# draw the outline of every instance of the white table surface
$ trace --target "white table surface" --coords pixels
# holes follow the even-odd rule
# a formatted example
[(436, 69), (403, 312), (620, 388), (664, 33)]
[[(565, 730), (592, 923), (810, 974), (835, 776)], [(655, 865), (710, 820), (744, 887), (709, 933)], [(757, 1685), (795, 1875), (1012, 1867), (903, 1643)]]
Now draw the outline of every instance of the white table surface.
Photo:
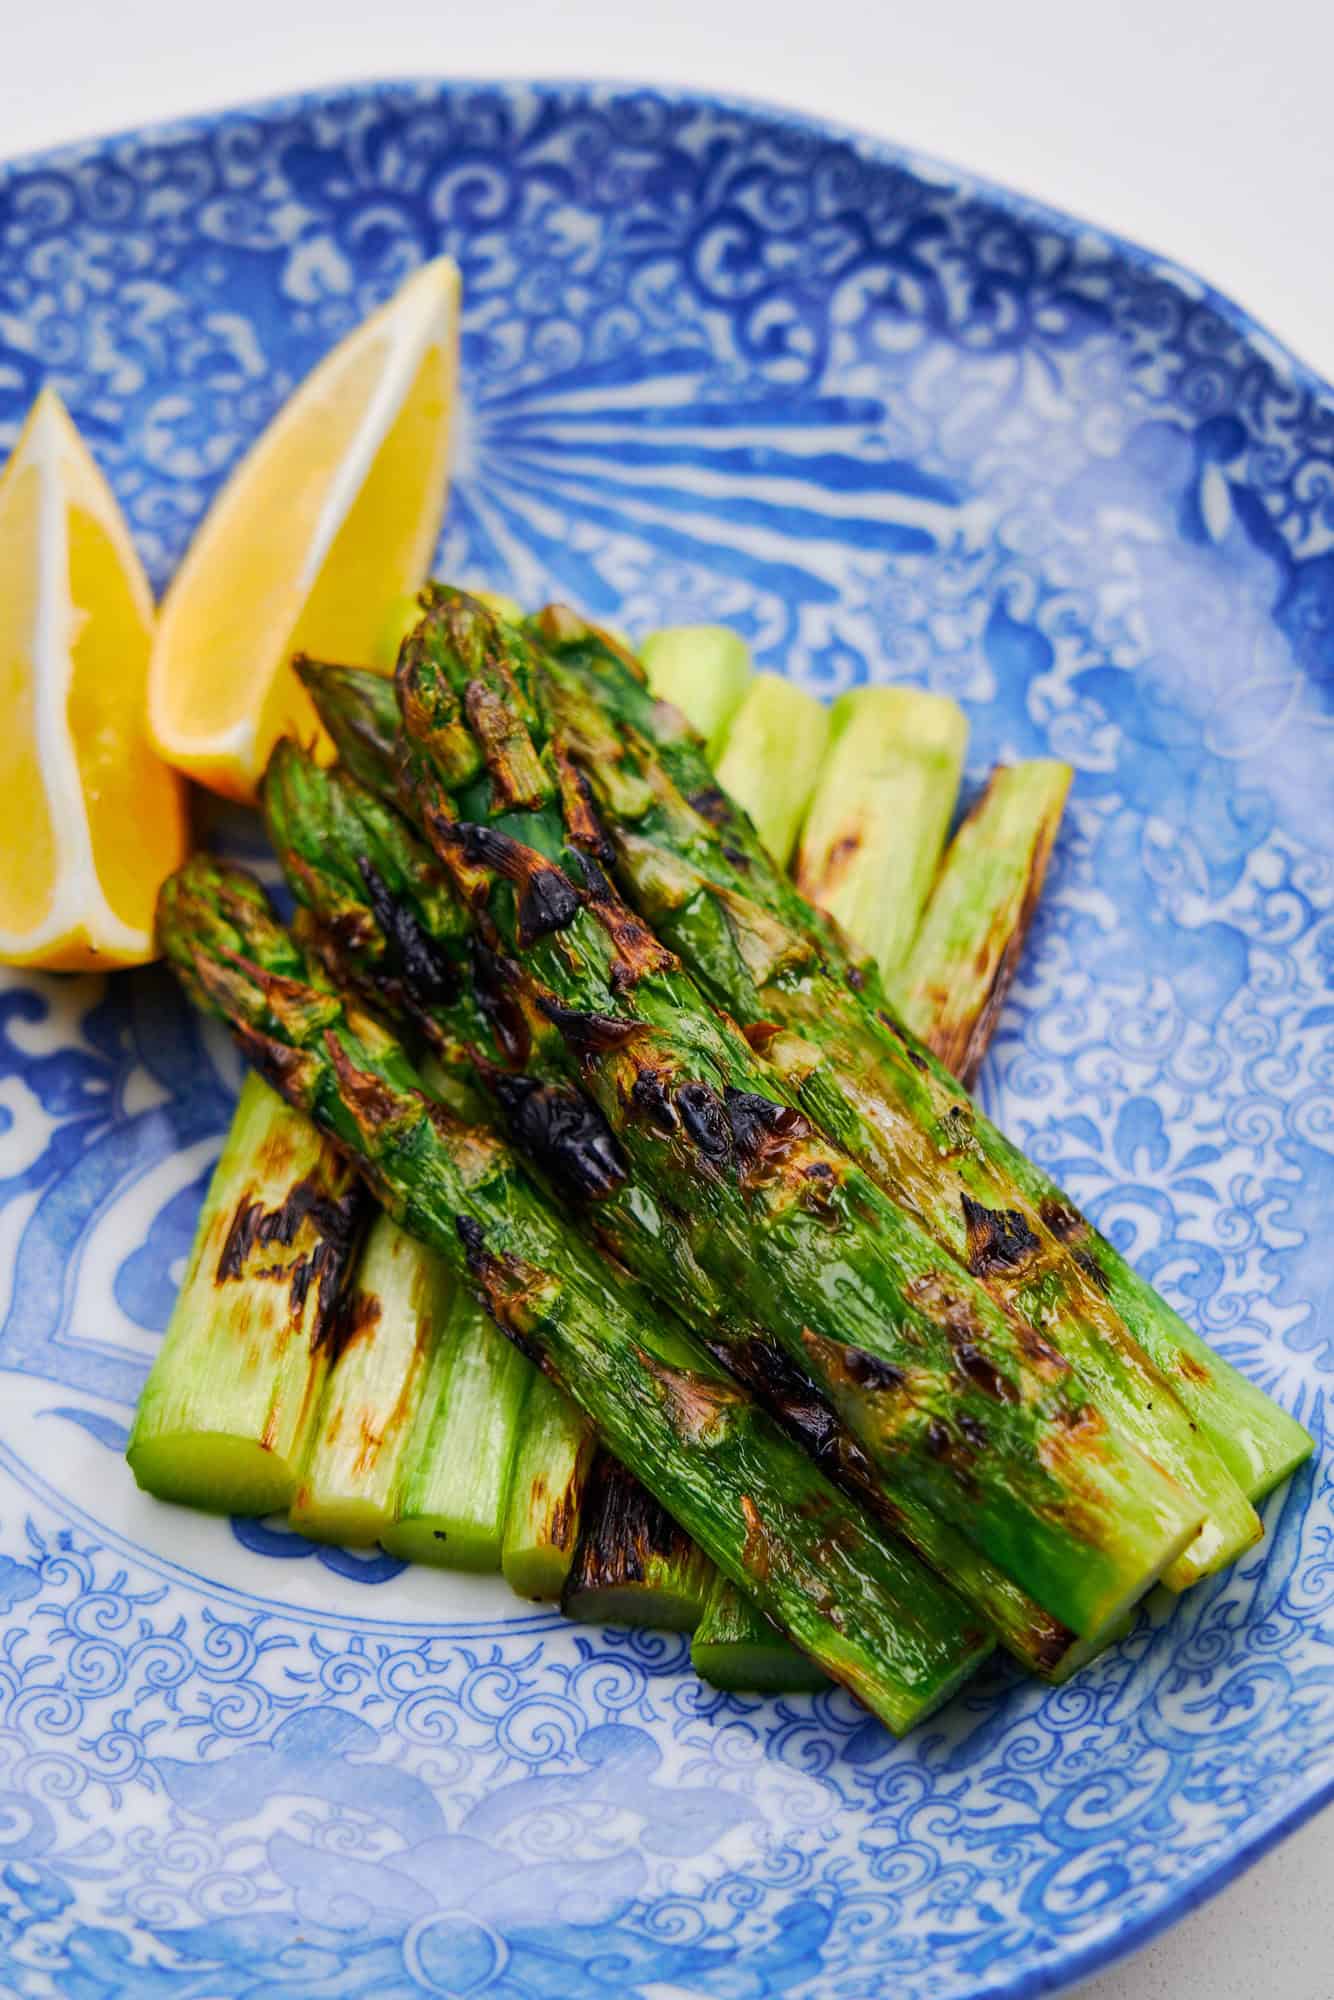
[[(392, 75), (625, 77), (701, 84), (791, 104), (917, 147), (1043, 197), (1186, 262), (1238, 300), (1309, 363), (1334, 378), (1334, 5), (1328, 0), (994, 0), (506, 0), (216, 0), (0, 0), (0, 151), (9, 156), (70, 139), (319, 83)], [(1162, 1938), (1078, 1991), (1085, 2000), (1334, 2000), (1334, 1815), (1326, 1814)]]

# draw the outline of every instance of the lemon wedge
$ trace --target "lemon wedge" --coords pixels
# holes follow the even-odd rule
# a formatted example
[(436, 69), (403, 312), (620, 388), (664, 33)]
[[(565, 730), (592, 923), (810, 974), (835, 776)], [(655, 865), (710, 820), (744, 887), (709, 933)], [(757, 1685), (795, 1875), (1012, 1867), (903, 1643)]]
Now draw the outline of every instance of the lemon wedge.
[(114, 495), (55, 392), (40, 394), (0, 479), (0, 774), (0, 961), (63, 970), (109, 969), (154, 958), (153, 915), (157, 888), (188, 850), (184, 788), (149, 745), (143, 717), (154, 622), (152, 594)]
[(379, 652), (387, 614), (397, 599), (426, 579), (444, 508), (457, 365), (459, 276), (453, 261), (439, 257), (416, 272), (387, 303), (345, 338), (306, 378), (236, 469), (207, 513), (163, 602), (150, 674), (149, 725), (153, 741), (167, 762), (217, 792), (252, 801), (269, 752), (280, 733), (317, 736), (316, 717), (289, 664), (295, 652), (363, 663)]

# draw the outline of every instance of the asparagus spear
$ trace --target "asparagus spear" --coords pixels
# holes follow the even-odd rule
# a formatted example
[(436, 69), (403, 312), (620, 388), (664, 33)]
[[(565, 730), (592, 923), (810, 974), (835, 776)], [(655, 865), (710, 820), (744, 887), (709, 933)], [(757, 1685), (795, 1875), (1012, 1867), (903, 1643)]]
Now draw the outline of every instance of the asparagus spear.
[[(753, 839), (734, 838), (731, 807), (708, 792), (702, 758), (676, 737), (670, 768), (645, 731), (668, 729), (623, 662), (567, 612), (544, 615), (553, 704), (573, 757), (614, 839), (618, 874), (639, 909), (736, 1019), (765, 1041), (770, 1060), (783, 1071), (802, 1109), (924, 1224), (934, 1241), (977, 1277), (1001, 1306), (1044, 1329), (1093, 1384), (1120, 1426), (1200, 1500), (1207, 1513), (1205, 1530), (1170, 1569), (1166, 1580), (1177, 1589), (1220, 1567), (1259, 1536), (1259, 1520), (1222, 1454), (1200, 1432), (1104, 1293), (1098, 1270), (1073, 1254), (1059, 1212), (1027, 1198), (1013, 1166), (1015, 1155), (960, 1088), (879, 1002), (878, 983), (808, 918)], [(694, 805), (681, 793), (676, 776), (691, 788)]]
[(880, 1469), (961, 1531), (1076, 1632), (1090, 1637), (1175, 1559), (1200, 1528), (1203, 1508), (1156, 1468), (1098, 1408), (1086, 1381), (1036, 1329), (1001, 1310), (964, 1266), (942, 1266), (939, 1248), (851, 1161), (820, 1137), (737, 1030), (712, 1012), (676, 960), (614, 894), (597, 859), (607, 845), (544, 711), (545, 689), (521, 639), (459, 593), (435, 591), (431, 615), (405, 645), (397, 676), (418, 814), (458, 893), (548, 1022), (542, 1050), (580, 1076), (645, 1184), (678, 1213), (696, 1260), (726, 1295), (747, 1297), (800, 1363), (817, 1377)]
[(582, 1248), (522, 1174), (511, 1151), (490, 1133), (464, 1124), (428, 1095), (403, 1050), (377, 1022), (312, 981), (312, 966), (276, 920), (258, 882), (199, 854), (165, 883), (158, 908), (161, 945), (193, 998), (229, 1020), (243, 1050), (282, 1093), (353, 1159), (389, 1214), (434, 1251), (484, 1303), (496, 1321), (588, 1413), (606, 1447), (634, 1467), (654, 1495), (732, 1579), (750, 1590), (760, 1608), (895, 1731), (903, 1731), (945, 1699), (987, 1652), (987, 1642), (958, 1599), (909, 1555), (880, 1535), (683, 1331), (668, 1323), (633, 1284)]
[(393, 1519), (395, 1496), (448, 1296), (435, 1263), (382, 1213), (374, 1217), (338, 1315), (335, 1354), (300, 1482), (291, 1504), (291, 1525), (312, 1538), (350, 1545), (369, 1545), (380, 1539)]
[[(379, 1537), (387, 1551), (401, 1558), (469, 1571), (499, 1571), (512, 1467), (520, 1434), (520, 1412), (532, 1372), (522, 1354), (506, 1341), (466, 1289), (456, 1288), (442, 1325), (398, 1483), (393, 1514)], [(440, 1261), (415, 1244), (419, 1258), (433, 1270), (435, 1286), (447, 1290)]]
[(720, 753), (730, 724), (745, 695), (751, 678), (749, 651), (740, 636), (725, 626), (672, 627), (649, 635), (640, 646), (640, 658), (654, 692), (677, 705), (690, 719), (708, 745), (708, 754), (715, 760)]
[(190, 1258), (163, 1342), (141, 1396), (126, 1454), (138, 1485), (158, 1497), (220, 1512), (263, 1516), (291, 1505), (327, 1374), (341, 1288), (365, 1209), (359, 1185), (330, 1145), (288, 1109), (257, 1076), (246, 1082), (203, 1206)]
[(727, 731), (722, 755), (714, 760), (718, 783), (749, 815), (764, 846), (780, 868), (788, 865), (815, 788), (830, 736), (829, 709), (790, 681), (775, 674), (759, 674), (752, 682)]
[[(634, 1476), (614, 1460), (604, 1456), (597, 1461), (574, 1564), (561, 1597), (564, 1615), (583, 1622), (654, 1627), (674, 1631), (692, 1631), (699, 1622), (715, 1572), (708, 1560)], [(788, 1643), (774, 1631), (778, 1644)]]
[[(491, 1084), (519, 1142), (577, 1200), (574, 1215), (676, 1308), (820, 1462), (982, 1609), (1010, 1650), (1041, 1673), (1061, 1677), (1088, 1654), (1068, 1630), (970, 1542), (908, 1491), (890, 1500), (868, 1461), (771, 1336), (733, 1316), (727, 1293), (703, 1275), (679, 1223), (644, 1184), (621, 1186), (625, 1169), (607, 1127), (575, 1093), (490, 1070)], [(341, 943), (325, 955), (340, 979), (366, 983), (398, 936), (427, 936), (437, 879), (431, 859), (383, 801), (371, 797), (345, 769), (323, 769), (295, 746), (278, 746), (266, 778), (265, 799), (276, 848), (303, 906)], [(541, 1449), (533, 1472), (525, 1459), (516, 1471), (505, 1553), (505, 1572), (523, 1595), (556, 1595), (573, 1549), (569, 1499), (586, 1457), (555, 1396), (550, 1452)], [(357, 729), (363, 741), (388, 740), (385, 719), (366, 730), (366, 717), (384, 697), (382, 684), (343, 670), (309, 671), (309, 683), (320, 710), (345, 753)], [(550, 1024), (513, 984), (502, 985), (494, 952), (473, 957), (509, 1049), (522, 1049)], [(390, 907), (354, 903), (362, 859), (392, 849), (398, 892)], [(457, 993), (450, 1009), (436, 1000), (431, 1032), (446, 1041), (456, 1034), (465, 997)], [(396, 759), (381, 768), (383, 783), (394, 786)], [(433, 973), (420, 1000), (440, 989)]]
[(503, 1540), (502, 1565), (507, 1582), (518, 1595), (538, 1601), (558, 1601), (564, 1591), (578, 1544), (585, 1496), (594, 1457), (595, 1435), (585, 1415), (545, 1376), (535, 1374), (529, 1388), (513, 1471)]
[(898, 966), (910, 945), (943, 848), (957, 797), (967, 739), (967, 722), (955, 702), (911, 688), (862, 687), (841, 695), (832, 708), (829, 751), (808, 812), (795, 871), (797, 884), (811, 900), (823, 906), (869, 952), (885, 975)]
[(985, 791), (952, 840), (911, 949), (902, 966), (890, 968), (889, 985), (898, 1000), (903, 1021), (966, 1087), (974, 1080), (1009, 988), (1043, 881), (1073, 773), (1066, 763), (1036, 760), (993, 770)]

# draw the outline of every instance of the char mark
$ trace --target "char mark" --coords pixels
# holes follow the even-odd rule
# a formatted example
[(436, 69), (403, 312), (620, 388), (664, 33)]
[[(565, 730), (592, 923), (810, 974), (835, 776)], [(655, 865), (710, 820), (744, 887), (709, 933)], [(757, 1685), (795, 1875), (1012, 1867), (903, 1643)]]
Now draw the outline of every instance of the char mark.
[(270, 1271), (289, 1280), (290, 1311), (299, 1320), (313, 1286), (317, 1302), (311, 1345), (318, 1347), (332, 1336), (336, 1308), (364, 1210), (362, 1191), (357, 1183), (337, 1197), (309, 1175), (294, 1185), (278, 1208), (267, 1210), (258, 1202), (243, 1200), (235, 1211), (216, 1266), (216, 1281), (220, 1284), (258, 1274), (249, 1264), (253, 1252), (277, 1246), (289, 1250), (307, 1225), (316, 1237), (310, 1249), (290, 1266), (269, 1266)]
[(423, 1007), (451, 1004), (458, 996), (457, 974), (439, 944), (426, 931), (410, 908), (394, 896), (367, 856), (358, 856), (357, 864), (375, 920), (386, 942), (390, 971), (401, 980), (410, 999)]
[(978, 1347), (966, 1340), (957, 1339), (953, 1342), (955, 1359), (960, 1372), (972, 1383), (995, 1401), (1014, 1404), (1019, 1400), (1017, 1388)]
[(777, 1103), (757, 1093), (740, 1091), (729, 1087), (725, 1091), (725, 1104), (739, 1168), (747, 1177), (761, 1174), (766, 1167), (777, 1163), (793, 1144), (810, 1136), (811, 1128), (804, 1116), (795, 1108)]
[(967, 1236), (967, 1261), (969, 1270), (977, 1277), (984, 1278), (997, 1272), (1022, 1267), (1039, 1247), (1038, 1240), (1022, 1212), (1014, 1209), (992, 1210), (965, 1194), (961, 1198)]
[(632, 1108), (662, 1137), (670, 1137), (678, 1128), (678, 1119), (661, 1073), (650, 1068), (640, 1069), (631, 1090), (630, 1099)]
[(707, 786), (688, 796), (688, 802), (695, 812), (715, 827), (721, 828), (731, 823), (734, 813), (731, 803), (724, 792), (718, 786)]
[(497, 829), (463, 821), (451, 830), (465, 863), (490, 869), (515, 887), (519, 948), (526, 949), (541, 937), (571, 925), (582, 905), (579, 894), (563, 871), (532, 848)]
[(616, 1191), (629, 1178), (626, 1163), (612, 1131), (599, 1110), (580, 1091), (567, 1087), (541, 1084), (535, 1077), (497, 1077), (493, 1086), (516, 1144), (540, 1167), (562, 1195), (583, 1201), (601, 1201)]
[(531, 1029), (518, 993), (522, 975), (514, 963), (495, 952), (483, 938), (474, 933), (469, 942), (473, 994), (479, 1009), (488, 1023), (498, 1050), (506, 1062), (521, 1069), (531, 1055)]
[(729, 1120), (723, 1103), (709, 1086), (700, 1082), (687, 1082), (677, 1090), (675, 1102), (683, 1126), (702, 1158), (712, 1164), (719, 1164), (729, 1157), (731, 1150), (731, 1136)]
[(643, 1032), (643, 1025), (636, 1021), (567, 1007), (549, 995), (543, 995), (537, 1001), (542, 1013), (560, 1032), (569, 1047), (582, 1059), (590, 1059), (621, 1047)]

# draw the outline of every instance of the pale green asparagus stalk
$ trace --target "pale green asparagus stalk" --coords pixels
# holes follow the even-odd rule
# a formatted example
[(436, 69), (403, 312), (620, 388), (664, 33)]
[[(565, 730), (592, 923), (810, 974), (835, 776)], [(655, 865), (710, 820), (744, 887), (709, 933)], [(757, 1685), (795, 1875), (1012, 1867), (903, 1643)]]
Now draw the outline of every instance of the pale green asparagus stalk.
[[(512, 1469), (522, 1429), (521, 1414), (533, 1372), (522, 1354), (503, 1337), (467, 1289), (447, 1286), (453, 1296), (447, 1308), (435, 1308), (442, 1321), (414, 1428), (404, 1452), (392, 1516), (379, 1536), (386, 1550), (401, 1558), (458, 1570), (499, 1572)], [(438, 1286), (444, 1277), (440, 1262), (417, 1244), (418, 1254), (429, 1263)]]
[(937, 868), (955, 806), (967, 742), (967, 721), (955, 702), (912, 688), (862, 687), (840, 696), (831, 713), (830, 745), (806, 818), (794, 874), (802, 893), (831, 914), (887, 976), (906, 956)]
[(190, 1257), (165, 1336), (141, 1396), (126, 1454), (138, 1485), (160, 1498), (220, 1512), (257, 1516), (288, 1509), (294, 1497), (317, 1417), (336, 1334), (340, 1296), (366, 1207), (358, 1182), (333, 1147), (255, 1076), (248, 1078), (202, 1208)]
[(830, 710), (786, 678), (768, 673), (755, 676), (728, 728), (721, 756), (714, 760), (718, 784), (749, 815), (762, 842), (779, 867), (788, 867), (819, 778), (830, 736)]
[(448, 1293), (436, 1261), (381, 1212), (373, 1220), (337, 1317), (333, 1361), (299, 1486), (291, 1505), (291, 1525), (312, 1538), (354, 1546), (379, 1542), (393, 1520), (397, 1487), (445, 1315)]
[(712, 759), (720, 755), (729, 727), (746, 694), (752, 671), (748, 649), (740, 636), (725, 626), (675, 626), (649, 635), (640, 646), (640, 657), (654, 693), (680, 707), (705, 740)]
[(890, 968), (889, 985), (906, 1024), (966, 1087), (972, 1084), (1002, 1008), (1038, 900), (1072, 777), (1070, 766), (1055, 761), (1035, 760), (993, 770), (985, 791), (952, 839), (911, 949), (901, 967)]
[(631, 1473), (608, 1457), (599, 1459), (585, 1507), (584, 1523), (572, 1569), (562, 1594), (561, 1607), (566, 1616), (587, 1623), (621, 1624), (675, 1631), (694, 1631), (716, 1573), (707, 1558)]
[(554, 1383), (539, 1374), (533, 1379), (523, 1411), (521, 1435), (515, 1458), (503, 1538), (502, 1565), (506, 1579), (517, 1595), (537, 1601), (559, 1601), (566, 1586), (578, 1546), (584, 1501), (595, 1453), (595, 1434), (591, 1424)]

